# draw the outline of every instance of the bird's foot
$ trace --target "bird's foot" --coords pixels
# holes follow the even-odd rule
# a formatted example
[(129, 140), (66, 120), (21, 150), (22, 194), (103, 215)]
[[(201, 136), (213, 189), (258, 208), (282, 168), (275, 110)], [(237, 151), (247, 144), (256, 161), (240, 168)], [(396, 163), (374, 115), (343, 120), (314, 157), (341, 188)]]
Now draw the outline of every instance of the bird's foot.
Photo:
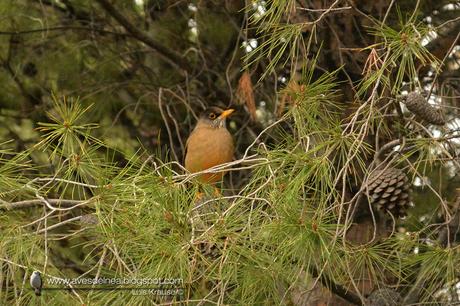
[(199, 191), (197, 191), (195, 195), (195, 198), (196, 202), (200, 202), (204, 197), (204, 193)]
[(213, 194), (216, 198), (218, 197), (222, 197), (222, 194), (220, 190), (216, 187), (214, 187), (214, 191)]

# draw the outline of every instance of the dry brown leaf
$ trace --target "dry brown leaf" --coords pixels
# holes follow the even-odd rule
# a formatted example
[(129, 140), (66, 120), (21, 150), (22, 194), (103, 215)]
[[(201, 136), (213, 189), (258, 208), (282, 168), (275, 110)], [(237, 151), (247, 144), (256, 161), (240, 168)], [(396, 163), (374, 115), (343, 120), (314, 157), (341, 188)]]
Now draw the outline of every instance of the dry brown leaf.
[(245, 104), (247, 108), (250, 115), (252, 121), (256, 121), (256, 106), (253, 87), (250, 75), (248, 71), (245, 71), (240, 78), (237, 90), (237, 100), (239, 104)]

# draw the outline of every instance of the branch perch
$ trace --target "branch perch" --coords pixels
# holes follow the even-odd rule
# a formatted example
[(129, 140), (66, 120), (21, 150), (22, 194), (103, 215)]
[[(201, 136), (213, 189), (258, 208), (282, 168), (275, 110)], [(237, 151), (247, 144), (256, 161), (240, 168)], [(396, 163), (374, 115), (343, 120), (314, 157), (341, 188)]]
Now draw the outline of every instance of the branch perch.
[[(35, 206), (44, 205), (42, 200), (38, 199), (34, 199), (32, 200), (27, 200), (10, 203), (9, 203), (5, 201), (1, 201), (2, 204), (0, 204), (0, 210), (10, 210), (28, 208)], [(61, 206), (62, 207), (71, 207), (79, 204), (83, 202), (83, 201), (76, 200), (56, 199), (48, 199), (47, 201), (52, 204), (57, 204)], [(77, 207), (81, 207), (84, 205), (80, 205)]]

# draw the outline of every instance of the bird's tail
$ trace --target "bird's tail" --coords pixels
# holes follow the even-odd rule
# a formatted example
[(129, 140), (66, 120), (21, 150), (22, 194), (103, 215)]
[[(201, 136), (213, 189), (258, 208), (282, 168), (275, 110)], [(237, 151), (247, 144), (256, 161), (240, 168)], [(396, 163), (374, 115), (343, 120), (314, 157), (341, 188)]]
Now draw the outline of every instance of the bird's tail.
[(39, 288), (35, 288), (34, 291), (36, 296), (41, 296), (41, 289)]

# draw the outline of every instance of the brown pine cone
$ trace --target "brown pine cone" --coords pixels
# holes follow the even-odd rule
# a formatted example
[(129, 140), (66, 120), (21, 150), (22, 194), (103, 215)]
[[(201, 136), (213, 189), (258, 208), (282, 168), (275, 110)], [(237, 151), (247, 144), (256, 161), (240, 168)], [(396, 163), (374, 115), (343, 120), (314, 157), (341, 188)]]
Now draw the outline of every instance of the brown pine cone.
[(369, 306), (396, 306), (401, 305), (402, 299), (401, 295), (396, 291), (394, 289), (386, 288), (381, 288), (376, 290), (371, 293), (368, 299)]
[(439, 110), (431, 106), (422, 95), (416, 92), (412, 92), (408, 94), (405, 100), (405, 103), (408, 109), (413, 113), (419, 118), (424, 120), (431, 124), (438, 125), (445, 125), (446, 121), (445, 117), (441, 110)]
[(376, 170), (370, 175), (367, 181), (368, 185), (367, 189), (367, 193), (372, 204), (384, 211), (388, 211), (397, 217), (404, 217), (411, 201), (410, 196), (410, 188), (411, 186), (408, 178), (402, 170), (396, 168), (388, 167), (386, 169)]

